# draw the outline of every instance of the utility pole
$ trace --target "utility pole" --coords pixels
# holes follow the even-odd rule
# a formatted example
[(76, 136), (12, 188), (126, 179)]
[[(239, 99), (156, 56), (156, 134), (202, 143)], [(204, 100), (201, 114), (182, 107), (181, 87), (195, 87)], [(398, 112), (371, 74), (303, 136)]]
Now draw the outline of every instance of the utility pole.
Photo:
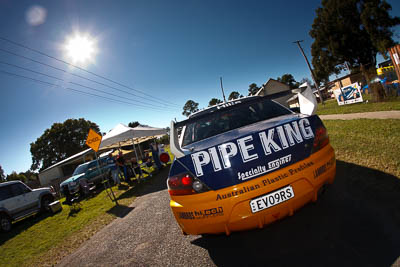
[(226, 100), (223, 87), (222, 78), (223, 77), (220, 77), (220, 81), (221, 87), (222, 92), (224, 101), (226, 104)]
[(321, 94), (320, 91), (319, 87), (316, 81), (314, 73), (308, 60), (300, 44), (300, 42), (303, 42), (303, 40), (299, 40), (294, 42), (292, 42), (297, 44), (302, 54), (305, 59), (311, 73), (312, 78), (317, 89), (319, 96), (320, 99), (322, 104), (324, 104), (324, 102)]

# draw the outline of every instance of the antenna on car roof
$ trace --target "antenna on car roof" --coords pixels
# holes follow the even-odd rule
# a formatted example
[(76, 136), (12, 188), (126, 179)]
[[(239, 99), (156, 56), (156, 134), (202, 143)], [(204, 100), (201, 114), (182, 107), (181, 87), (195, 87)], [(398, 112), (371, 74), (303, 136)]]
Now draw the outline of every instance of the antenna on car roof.
[(223, 77), (220, 77), (220, 81), (222, 93), (223, 95), (224, 103), (226, 103), (227, 102), (225, 96), (223, 87), (222, 78)]

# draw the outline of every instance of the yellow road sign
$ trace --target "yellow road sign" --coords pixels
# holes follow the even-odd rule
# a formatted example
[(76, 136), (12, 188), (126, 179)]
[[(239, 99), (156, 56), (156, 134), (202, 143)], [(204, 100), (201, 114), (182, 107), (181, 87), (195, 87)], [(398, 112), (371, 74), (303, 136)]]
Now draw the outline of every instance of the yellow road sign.
[(102, 138), (102, 136), (94, 131), (95, 130), (90, 129), (88, 135), (86, 142), (86, 144), (90, 147), (95, 151), (97, 152), (99, 148)]

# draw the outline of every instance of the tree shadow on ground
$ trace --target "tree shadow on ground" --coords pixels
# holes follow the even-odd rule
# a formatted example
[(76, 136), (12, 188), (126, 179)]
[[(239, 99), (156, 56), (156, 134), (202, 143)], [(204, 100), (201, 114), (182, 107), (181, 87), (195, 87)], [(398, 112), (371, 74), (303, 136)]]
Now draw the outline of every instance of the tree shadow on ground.
[(67, 219), (69, 219), (71, 217), (76, 217), (78, 213), (82, 210), (81, 205), (80, 203), (75, 203), (77, 204), (73, 204), (69, 205), (69, 207), (70, 211), (69, 211)]
[(144, 195), (156, 192), (161, 191), (167, 188), (167, 186), (166, 182), (168, 177), (170, 166), (171, 165), (167, 165), (157, 172), (157, 173), (153, 174), (153, 177), (146, 177), (140, 184), (139, 182), (138, 191), (138, 196)]
[(135, 196), (140, 196), (156, 192), (163, 190), (167, 188), (166, 181), (169, 171), (169, 166), (165, 167), (151, 177), (147, 177), (139, 181), (135, 180), (132, 187), (127, 190), (118, 197), (117, 200), (128, 198)]
[(130, 207), (123, 205), (116, 205), (107, 211), (107, 213), (112, 214), (117, 217), (121, 218), (125, 217), (128, 213), (134, 209), (134, 207)]
[(210, 256), (217, 266), (245, 266), (258, 265), (281, 266), (391, 266), (400, 255), (400, 178), (372, 169), (341, 161), (337, 161), (337, 173), (335, 182), (315, 204), (310, 204), (299, 210), (292, 216), (259, 230), (234, 233), (230, 236), (221, 235), (201, 237), (191, 242), (208, 250)]
[(25, 231), (36, 224), (37, 223), (51, 216), (55, 215), (57, 214), (45, 213), (38, 213), (34, 215), (13, 223), (12, 228), (9, 232), (0, 232), (0, 246), (10, 239), (11, 239), (19, 234), (24, 231)]

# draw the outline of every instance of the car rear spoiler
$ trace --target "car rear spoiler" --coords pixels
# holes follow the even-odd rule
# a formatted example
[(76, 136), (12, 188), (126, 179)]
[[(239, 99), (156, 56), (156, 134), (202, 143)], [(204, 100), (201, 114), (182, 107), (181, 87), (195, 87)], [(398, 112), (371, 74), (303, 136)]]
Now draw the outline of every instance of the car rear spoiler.
[(171, 121), (170, 130), (170, 150), (173, 155), (177, 158), (180, 158), (185, 156), (185, 155), (184, 151), (180, 148), (178, 137), (178, 131), (177, 133), (178, 126), (177, 128), (174, 121)]

